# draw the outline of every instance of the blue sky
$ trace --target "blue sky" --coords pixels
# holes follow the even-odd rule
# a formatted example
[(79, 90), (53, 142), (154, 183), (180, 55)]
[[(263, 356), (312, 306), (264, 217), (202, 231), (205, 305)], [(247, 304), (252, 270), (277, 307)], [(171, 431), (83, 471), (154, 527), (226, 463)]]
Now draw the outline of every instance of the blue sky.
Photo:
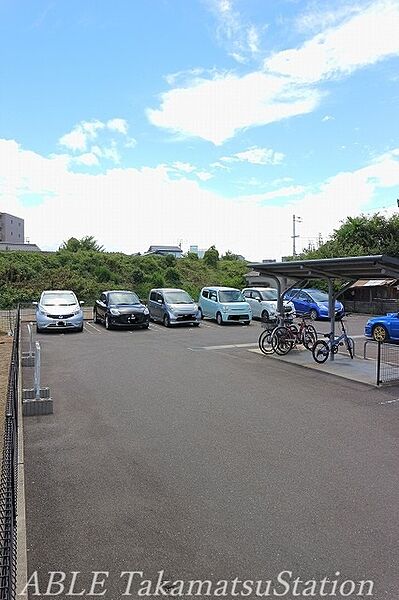
[(246, 0), (118, 0), (114, 2), (70, 0), (33, 1), (0, 0), (1, 85), (0, 90), (0, 209), (26, 218), (26, 235), (44, 249), (53, 249), (70, 236), (94, 235), (108, 250), (145, 251), (150, 244), (196, 244), (205, 249), (214, 243), (221, 251), (232, 250), (254, 260), (290, 254), (292, 214), (301, 215), (299, 248), (315, 242), (320, 233), (325, 239), (345, 216), (378, 210), (393, 213), (399, 193), (399, 0), (366, 1)]

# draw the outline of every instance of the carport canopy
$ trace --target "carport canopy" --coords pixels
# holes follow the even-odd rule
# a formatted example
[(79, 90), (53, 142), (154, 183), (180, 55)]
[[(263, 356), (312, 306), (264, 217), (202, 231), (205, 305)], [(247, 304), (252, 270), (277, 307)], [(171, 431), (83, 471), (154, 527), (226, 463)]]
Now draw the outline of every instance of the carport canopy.
[[(304, 260), (298, 260), (270, 263), (253, 263), (248, 265), (254, 270), (275, 280), (277, 286), (279, 299), (279, 311), (282, 311), (284, 293), (293, 287), (302, 286), (309, 280), (320, 279), (328, 282), (329, 290), (329, 313), (331, 325), (331, 335), (335, 335), (335, 302), (338, 296), (351, 286), (356, 281), (360, 279), (373, 280), (391, 277), (399, 280), (399, 258), (383, 255), (375, 255), (373, 256), (366, 256), (320, 259)], [(282, 289), (281, 278), (288, 278), (296, 282)], [(335, 292), (334, 280), (340, 280), (344, 282), (339, 289)], [(334, 356), (332, 352), (330, 356), (332, 360)]]

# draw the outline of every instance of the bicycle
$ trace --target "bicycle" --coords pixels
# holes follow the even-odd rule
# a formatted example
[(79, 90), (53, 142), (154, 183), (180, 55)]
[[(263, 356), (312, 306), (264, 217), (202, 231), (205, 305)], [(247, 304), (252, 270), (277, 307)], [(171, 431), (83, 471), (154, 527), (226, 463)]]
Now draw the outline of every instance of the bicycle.
[(299, 325), (293, 323), (277, 327), (273, 332), (271, 343), (273, 351), (279, 355), (287, 355), (297, 344), (302, 344), (307, 350), (311, 350), (317, 339), (317, 334), (316, 330), (313, 326), (306, 323), (307, 313), (300, 316), (301, 319)]
[(260, 335), (258, 339), (258, 345), (260, 350), (265, 354), (271, 354), (275, 352), (273, 345), (273, 335), (275, 330), (280, 327), (284, 327), (284, 323), (292, 323), (293, 320), (289, 309), (285, 310), (283, 315), (280, 313), (276, 312), (273, 319), (269, 318), (263, 320), (262, 325), (264, 327), (264, 331)]
[(343, 346), (345, 344), (346, 348), (351, 359), (354, 359), (354, 342), (352, 338), (348, 336), (345, 327), (344, 321), (342, 318), (340, 321), (342, 333), (339, 337), (333, 339), (333, 335), (332, 332), (323, 336), (330, 339), (327, 341), (323, 340), (319, 340), (313, 345), (312, 352), (313, 358), (317, 363), (322, 364), (326, 362), (330, 355), (330, 353), (336, 354), (339, 350), (339, 346)]

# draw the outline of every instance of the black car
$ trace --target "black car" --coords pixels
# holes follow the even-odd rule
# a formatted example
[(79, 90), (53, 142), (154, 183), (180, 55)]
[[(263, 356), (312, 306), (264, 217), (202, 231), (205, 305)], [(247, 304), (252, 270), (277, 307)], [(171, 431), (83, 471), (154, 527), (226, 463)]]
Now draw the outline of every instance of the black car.
[(93, 319), (95, 323), (102, 322), (108, 330), (113, 327), (130, 327), (135, 326), (143, 328), (148, 328), (149, 324), (149, 311), (140, 301), (137, 295), (133, 291), (119, 290), (107, 291), (102, 293), (99, 300), (97, 300), (93, 309)]

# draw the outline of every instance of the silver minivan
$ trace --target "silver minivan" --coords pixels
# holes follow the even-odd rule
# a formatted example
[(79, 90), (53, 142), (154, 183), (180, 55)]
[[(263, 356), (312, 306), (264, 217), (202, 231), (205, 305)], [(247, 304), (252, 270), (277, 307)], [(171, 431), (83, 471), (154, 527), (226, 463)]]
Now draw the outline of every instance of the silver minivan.
[(172, 288), (157, 288), (150, 291), (148, 302), (147, 306), (150, 314), (150, 319), (161, 322), (167, 327), (184, 323), (198, 326), (201, 319), (197, 304), (185, 290)]

